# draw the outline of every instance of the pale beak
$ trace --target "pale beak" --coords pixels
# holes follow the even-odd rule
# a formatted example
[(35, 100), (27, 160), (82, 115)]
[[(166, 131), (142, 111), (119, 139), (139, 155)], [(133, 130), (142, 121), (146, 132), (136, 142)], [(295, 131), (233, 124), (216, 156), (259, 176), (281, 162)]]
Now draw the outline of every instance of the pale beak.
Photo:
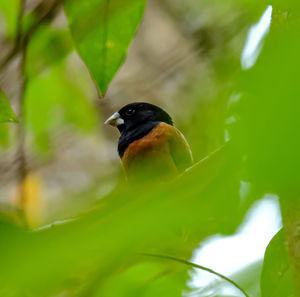
[(117, 127), (117, 126), (122, 125), (124, 124), (124, 120), (121, 118), (119, 113), (117, 112), (116, 112), (108, 118), (104, 123), (104, 124), (108, 125), (109, 123), (109, 125)]

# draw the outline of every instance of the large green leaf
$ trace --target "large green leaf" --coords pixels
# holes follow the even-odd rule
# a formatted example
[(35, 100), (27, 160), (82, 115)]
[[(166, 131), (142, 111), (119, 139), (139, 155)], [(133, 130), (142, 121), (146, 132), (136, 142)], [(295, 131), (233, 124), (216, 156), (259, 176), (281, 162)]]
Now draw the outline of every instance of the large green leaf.
[[(300, 20), (298, 12), (294, 11), (293, 15), (278, 20), (279, 16), (273, 14), (270, 32), (265, 40), (263, 49), (254, 67), (242, 73), (240, 80), (241, 99), (235, 105), (235, 111), (231, 114), (234, 121), (232, 125), (232, 138), (237, 150), (244, 154), (247, 165), (245, 172), (248, 179), (262, 192), (271, 192), (279, 194), (284, 226), (288, 235), (288, 243), (291, 248), (294, 243), (298, 243), (299, 237), (292, 237), (298, 232), (294, 229), (299, 218), (298, 208), (299, 202), (298, 198), (300, 194), (298, 169), (300, 165), (299, 151), (300, 147), (299, 133), (300, 119), (297, 114), (300, 108), (299, 99), (299, 89), (298, 74), (300, 66), (299, 54), (300, 48), (299, 36)], [(299, 257), (294, 255), (296, 253), (290, 252), (292, 267), (299, 265)], [(279, 295), (266, 294), (263, 296), (288, 296), (283, 288), (283, 293)], [(293, 269), (294, 277), (299, 279), (299, 269)], [(271, 282), (270, 289), (278, 283), (278, 282)]]
[(285, 23), (290, 27), (281, 27), (273, 21), (273, 26), (265, 42), (264, 47), (254, 67), (242, 73), (240, 77), (240, 84), (241, 98), (235, 106), (235, 112), (230, 115), (236, 120), (232, 127), (232, 139), (235, 139), (236, 148), (243, 151), (247, 157), (248, 167), (247, 173), (254, 183), (259, 184), (264, 191), (275, 192), (294, 191), (299, 193), (299, 186), (298, 169), (300, 165), (299, 151), (300, 147), (299, 133), (300, 119), (297, 115), (300, 106), (298, 98), (299, 92), (298, 74), (300, 66), (299, 54), (300, 48), (299, 36), (300, 22), (296, 19), (290, 19)]
[(294, 286), (292, 273), (290, 267), (290, 263), (286, 245), (284, 230), (282, 229), (275, 235), (267, 247), (264, 259), (263, 268), (261, 278), (261, 293), (262, 297), (292, 297), (296, 296)]
[[(60, 292), (65, 285), (74, 292), (83, 291), (71, 296), (145, 296), (149, 297), (160, 296), (179, 296), (184, 285), (185, 272), (175, 273), (173, 281), (166, 276), (179, 270), (186, 269), (176, 263), (164, 261), (162, 265), (135, 265), (141, 262), (153, 262), (147, 257), (143, 256), (140, 252), (166, 254), (188, 259), (191, 255), (193, 249), (198, 246), (199, 241), (207, 236), (221, 231), (228, 232), (233, 231), (239, 223), (237, 219), (239, 211), (238, 194), (239, 186), (237, 170), (240, 163), (232, 158), (227, 146), (196, 166), (172, 184), (152, 186), (146, 192), (144, 188), (121, 187), (99, 202), (101, 206), (91, 213), (73, 222), (31, 234), (27, 234), (5, 224), (0, 225), (0, 235), (5, 245), (0, 245), (0, 259), (1, 289), (7, 287), (18, 293), (14, 296), (24, 296), (24, 292), (30, 292), (31, 296), (54, 296)], [(113, 293), (108, 294), (112, 285), (120, 282), (128, 294), (118, 288), (112, 288)]]
[(7, 122), (16, 122), (18, 121), (16, 116), (13, 111), (5, 95), (1, 90), (0, 93), (0, 123)]
[(105, 94), (108, 85), (116, 73), (125, 58), (128, 46), (135, 33), (143, 15), (146, 0), (89, 0), (83, 1), (67, 0), (65, 3), (65, 10), (76, 47), (80, 55), (86, 64), (94, 80), (95, 80), (101, 94)]

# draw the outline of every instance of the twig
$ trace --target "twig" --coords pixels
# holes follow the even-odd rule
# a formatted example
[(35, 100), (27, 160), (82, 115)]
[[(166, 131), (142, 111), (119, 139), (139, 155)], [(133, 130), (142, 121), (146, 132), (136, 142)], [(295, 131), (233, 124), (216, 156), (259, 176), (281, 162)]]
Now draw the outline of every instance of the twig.
[(48, 230), (53, 228), (59, 226), (67, 224), (71, 222), (77, 221), (79, 218), (80, 217), (76, 217), (72, 218), (63, 220), (59, 220), (47, 225), (44, 225), (33, 230), (33, 232), (36, 232)]
[(185, 260), (170, 256), (164, 255), (155, 254), (145, 253), (141, 253), (141, 255), (151, 257), (166, 259), (178, 262), (196, 268), (206, 271), (212, 274), (216, 275), (221, 278), (230, 283), (235, 287), (241, 291), (246, 297), (250, 297), (243, 288), (242, 288), (235, 282), (229, 278), (211, 269), (204, 266), (199, 265)]
[(198, 161), (186, 169), (185, 170), (180, 176), (180, 177), (191, 170), (192, 170), (197, 167), (200, 166), (209, 159), (213, 156), (214, 156), (225, 148), (226, 145), (227, 147), (227, 144), (223, 144), (212, 152), (210, 153), (199, 161)]
[(21, 47), (22, 39), (21, 35), (22, 29), (22, 23), (24, 14), (24, 10), (26, 5), (26, 0), (22, 0), (18, 16), (17, 27), (17, 32), (15, 44), (15, 49), (22, 47), (21, 56), (20, 72), (21, 82), (20, 91), (18, 103), (18, 114), (20, 121), (18, 127), (17, 133), (18, 139), (18, 144), (17, 155), (20, 161), (18, 165), (17, 170), (19, 186), (19, 194), (20, 210), (19, 214), (22, 222), (26, 224), (25, 212), (26, 196), (25, 189), (23, 183), (27, 176), (26, 163), (25, 153), (24, 148), (25, 136), (24, 112), (24, 96), (26, 89), (27, 84), (27, 80), (25, 74), (25, 70), (26, 64), (25, 64), (27, 44), (25, 44)]

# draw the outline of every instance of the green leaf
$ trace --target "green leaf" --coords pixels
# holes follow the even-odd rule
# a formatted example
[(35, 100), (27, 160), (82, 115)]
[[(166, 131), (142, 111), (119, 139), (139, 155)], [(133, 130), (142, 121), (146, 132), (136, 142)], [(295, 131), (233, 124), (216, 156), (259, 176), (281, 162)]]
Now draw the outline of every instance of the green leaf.
[(4, 16), (3, 17), (5, 20), (5, 24), (6, 34), (9, 39), (12, 39), (16, 34), (17, 21), (19, 8), (21, 1), (19, 0), (13, 0), (7, 1), (3, 0), (5, 1), (0, 1), (0, 17)]
[(297, 192), (299, 197), (298, 176), (298, 169), (300, 165), (300, 140), (298, 136), (300, 123), (300, 119), (295, 113), (300, 108), (298, 80), (298, 73), (300, 66), (299, 54), (300, 48), (299, 38), (295, 38), (300, 30), (299, 21), (289, 20), (285, 25), (289, 25), (289, 30), (274, 25), (265, 41), (262, 51), (254, 67), (241, 73), (239, 80), (239, 88), (242, 95), (240, 100), (235, 105), (235, 112), (230, 114), (237, 120), (231, 127), (231, 135), (238, 151), (243, 151), (246, 157), (248, 169), (246, 179), (260, 186), (266, 192)]
[(51, 135), (62, 127), (67, 125), (84, 132), (92, 131), (95, 127), (97, 121), (95, 112), (80, 84), (70, 79), (70, 75), (66, 75), (67, 69), (65, 63), (58, 63), (41, 75), (29, 81), (25, 96), (25, 111), (27, 128), (29, 132), (33, 137), (34, 146), (39, 153), (43, 154), (47, 153), (51, 150), (50, 141)]
[(128, 47), (137, 29), (142, 17), (145, 6), (146, 0), (95, 0), (79, 1), (69, 0), (65, 2), (65, 10), (69, 23), (73, 39), (78, 52), (86, 64), (90, 72), (98, 87), (101, 94), (105, 94), (109, 84), (125, 58)]
[(261, 278), (261, 293), (262, 297), (292, 297), (296, 296), (295, 291), (293, 280), (292, 271), (291, 273), (289, 258), (286, 245), (285, 238), (284, 230), (282, 228), (273, 238), (270, 242), (266, 250), (264, 260), (262, 273)]
[(30, 40), (27, 51), (26, 62), (26, 74), (30, 77), (36, 76), (43, 71), (53, 65), (59, 62), (71, 51), (72, 47), (72, 41), (69, 33), (67, 30), (59, 29), (54, 29), (49, 26), (42, 26), (33, 36)]
[[(120, 187), (104, 199), (99, 200), (100, 205), (92, 212), (88, 213), (77, 220), (28, 234), (13, 235), (10, 226), (0, 226), (0, 235), (5, 245), (0, 245), (0, 275), (0, 288), (10, 286), (15, 291), (22, 291), (17, 296), (25, 296), (25, 292), (30, 292), (31, 296), (53, 296), (66, 284), (75, 285), (74, 290), (85, 291), (71, 296), (128, 296), (132, 297), (145, 296), (180, 296), (185, 283), (186, 268), (171, 261), (164, 261), (162, 265), (150, 265), (130, 268), (139, 261), (149, 262), (149, 258), (141, 257), (140, 252), (166, 254), (182, 258), (190, 258), (192, 250), (198, 246), (200, 240), (223, 230), (227, 233), (237, 227), (239, 222), (236, 218), (239, 212), (237, 192), (239, 188), (237, 170), (240, 164), (237, 160), (233, 160), (228, 147), (224, 147), (199, 163), (173, 183), (148, 188)], [(121, 280), (123, 288), (118, 287), (110, 289), (112, 285), (118, 284)], [(90, 193), (86, 192), (84, 198), (90, 199)], [(20, 251), (26, 251), (26, 257)], [(177, 269), (183, 270), (178, 275)], [(150, 286), (144, 290), (145, 285)]]
[(97, 296), (117, 297), (126, 296), (135, 296), (133, 297), (141, 296), (145, 297), (158, 296), (165, 296), (180, 297), (183, 289), (187, 280), (187, 275), (186, 270), (182, 269), (187, 267), (182, 267), (179, 269), (170, 270), (166, 263), (152, 262), (138, 262), (137, 264), (130, 267), (121, 273), (114, 275), (107, 280), (99, 290)]
[(5, 95), (1, 90), (0, 92), (0, 123), (7, 122), (18, 122), (18, 120), (11, 107)]

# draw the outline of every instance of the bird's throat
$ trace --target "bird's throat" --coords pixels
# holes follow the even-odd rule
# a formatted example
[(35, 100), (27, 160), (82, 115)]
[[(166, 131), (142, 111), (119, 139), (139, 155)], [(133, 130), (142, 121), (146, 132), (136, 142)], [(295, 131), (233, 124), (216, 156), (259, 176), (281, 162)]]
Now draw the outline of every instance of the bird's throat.
[(156, 121), (156, 122), (149, 121), (141, 124), (129, 130), (123, 129), (120, 136), (118, 144), (118, 152), (121, 159), (125, 151), (130, 144), (135, 141), (143, 137), (148, 134), (151, 130), (157, 126), (160, 122)]

